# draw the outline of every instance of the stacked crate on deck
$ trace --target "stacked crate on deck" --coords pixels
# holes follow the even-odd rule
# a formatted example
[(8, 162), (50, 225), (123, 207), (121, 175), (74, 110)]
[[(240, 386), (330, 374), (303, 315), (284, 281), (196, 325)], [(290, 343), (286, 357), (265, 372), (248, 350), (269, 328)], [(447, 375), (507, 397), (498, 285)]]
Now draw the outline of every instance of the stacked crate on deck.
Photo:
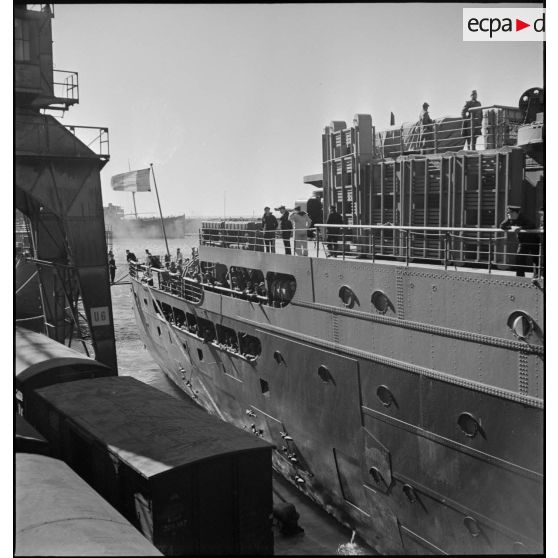
[[(343, 217), (344, 224), (355, 225), (366, 223), (368, 218), (367, 214), (368, 206), (365, 202), (366, 198), (367, 171), (366, 166), (371, 162), (374, 142), (374, 134), (371, 115), (357, 114), (354, 118), (352, 127), (347, 128), (345, 122), (339, 121), (334, 121), (326, 127), (322, 138), (323, 154), (324, 210), (326, 220), (330, 205), (335, 205), (338, 211)], [(355, 233), (355, 241), (359, 243), (358, 237)]]
[[(437, 155), (427, 157), (414, 155), (400, 158), (402, 180), (401, 189), (401, 221), (403, 225), (410, 226), (439, 228), (447, 226), (447, 214), (445, 210), (447, 206), (448, 194), (450, 188), (448, 171), (451, 159)], [(417, 232), (412, 230), (408, 241), (410, 251), (409, 258), (442, 260), (444, 252), (444, 238), (436, 231)]]
[[(506, 204), (517, 203), (521, 190), (523, 161), (524, 157), (523, 152), (516, 148), (504, 148), (497, 151), (461, 152), (454, 157), (453, 186), (451, 200), (451, 217), (450, 226), (464, 228), (497, 228), (505, 216)], [(496, 235), (500, 240), (490, 246), (488, 242), (479, 241), (481, 235), (477, 233), (464, 233), (458, 238), (454, 237), (450, 257), (458, 262), (485, 263), (491, 257), (493, 262), (506, 263), (506, 244), (505, 235)], [(507, 251), (514, 251), (514, 246), (508, 246)]]
[[(505, 217), (505, 208), (508, 203), (518, 203), (522, 177), (523, 152), (516, 148), (504, 148), (500, 150), (405, 156), (377, 161), (371, 164), (369, 187), (369, 224), (376, 225), (390, 224), (412, 227), (496, 228)], [(480, 233), (451, 233), (447, 234), (451, 248), (449, 258), (457, 262), (486, 263), (492, 250), (493, 262), (506, 263), (503, 255), (506, 250), (504, 235), (500, 235), (502, 240), (490, 247), (488, 241), (482, 241)], [(434, 232), (411, 232), (409, 258), (440, 260), (444, 258), (446, 234)], [(405, 232), (394, 230), (375, 231), (374, 253), (378, 255), (407, 257), (407, 237)], [(513, 252), (515, 247), (508, 245), (507, 252)]]
[[(387, 159), (372, 164), (370, 190), (370, 216), (369, 225), (385, 225), (390, 224), (399, 225), (399, 204), (400, 178), (398, 170), (399, 164), (396, 159)], [(400, 251), (399, 246), (400, 232), (381, 229), (374, 233), (374, 253), (380, 255), (399, 255)]]

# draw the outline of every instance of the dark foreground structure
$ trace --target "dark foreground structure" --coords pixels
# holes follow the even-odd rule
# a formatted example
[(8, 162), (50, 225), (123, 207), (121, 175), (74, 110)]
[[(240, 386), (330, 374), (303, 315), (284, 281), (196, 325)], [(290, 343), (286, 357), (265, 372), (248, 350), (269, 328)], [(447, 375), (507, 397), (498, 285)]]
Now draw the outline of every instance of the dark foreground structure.
[(48, 386), (37, 390), (33, 407), (27, 414), (31, 423), (50, 441), (52, 454), (63, 459), (102, 496), (134, 525), (165, 555), (249, 555), (273, 553), (273, 536), (271, 528), (272, 501), (271, 444), (253, 437), (210, 415), (196, 405), (176, 399), (130, 377), (106, 377)]
[[(95, 358), (116, 372), (116, 358), (103, 212), (100, 182), (100, 172), (109, 159), (108, 129), (101, 127), (63, 125), (53, 114), (62, 114), (79, 101), (78, 73), (53, 69), (51, 20), (53, 16), (53, 4), (19, 4), (14, 6), (15, 96), (15, 206), (25, 217), (31, 250), (21, 257), (16, 270), (16, 320), (62, 343), (77, 337), (94, 352)], [(39, 279), (21, 290), (33, 275)], [(19, 290), (26, 299), (17, 301)]]
[(163, 556), (160, 552), (150, 543), (119, 513), (106, 502), (82, 479), (63, 462), (48, 456), (27, 453), (18, 453), (15, 459), (16, 487), (15, 536), (15, 556)]

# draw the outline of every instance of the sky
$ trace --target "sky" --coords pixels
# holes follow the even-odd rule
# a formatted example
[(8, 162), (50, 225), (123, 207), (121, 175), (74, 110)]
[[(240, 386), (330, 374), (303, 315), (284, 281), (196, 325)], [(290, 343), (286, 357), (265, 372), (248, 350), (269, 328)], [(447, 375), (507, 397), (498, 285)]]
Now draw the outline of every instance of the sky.
[[(153, 165), (163, 214), (246, 216), (261, 215), (264, 206), (292, 206), (295, 199), (307, 199), (314, 188), (303, 183), (303, 176), (322, 171), (321, 133), (333, 119), (351, 123), (355, 113), (370, 113), (378, 130), (388, 127), (390, 112), (394, 112), (397, 123), (416, 121), (424, 101), (429, 102), (431, 117), (457, 116), (474, 88), (483, 104), (517, 105), (520, 96), (527, 88), (543, 85), (543, 62), (541, 42), (472, 43), (462, 41), (462, 8), (472, 4), (407, 4), (226, 4), (222, 5), (84, 4), (55, 5), (53, 25), (53, 52), (55, 69), (78, 71), (80, 91), (79, 104), (71, 108), (61, 121), (68, 124), (109, 127), (111, 159), (101, 173), (104, 204), (122, 205), (128, 214), (133, 208), (131, 193), (111, 191), (110, 176)], [(155, 215), (157, 204), (154, 192), (136, 194), (137, 212)]]

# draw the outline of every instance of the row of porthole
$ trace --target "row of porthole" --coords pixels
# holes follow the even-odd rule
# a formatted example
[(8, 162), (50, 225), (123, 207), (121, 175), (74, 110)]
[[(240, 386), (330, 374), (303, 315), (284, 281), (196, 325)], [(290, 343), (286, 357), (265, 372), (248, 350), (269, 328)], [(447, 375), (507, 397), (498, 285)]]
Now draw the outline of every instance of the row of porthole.
[[(371, 303), (379, 313), (384, 314), (390, 309), (395, 313), (395, 308), (385, 293), (379, 290), (375, 290), (371, 296)], [(355, 304), (360, 305), (360, 302), (352, 289), (346, 285), (343, 285), (339, 290), (338, 294), (345, 307), (352, 309)]]
[[(245, 358), (250, 361), (256, 360), (261, 353), (261, 343), (259, 339), (246, 333), (242, 333), (238, 334), (235, 330), (218, 324), (216, 329), (214, 324), (208, 320), (197, 318), (189, 313), (185, 313), (163, 303), (159, 303), (164, 312), (166, 306), (167, 312), (171, 312), (173, 318), (172, 322), (175, 326), (201, 338), (206, 342), (217, 342), (222, 349)], [(175, 323), (176, 318), (174, 312), (181, 312), (182, 325)], [(191, 318), (195, 321), (196, 333), (191, 330), (192, 324), (188, 324), (187, 318)], [(154, 309), (159, 315), (160, 311), (158, 305), (154, 300)], [(158, 336), (162, 335), (161, 327), (157, 326)], [(207, 329), (208, 335), (202, 334), (202, 329)], [(148, 300), (144, 298), (144, 304), (148, 307)], [(169, 332), (170, 343), (172, 343), (172, 338)], [(165, 319), (169, 319), (165, 315)]]
[[(457, 423), (460, 429), (467, 437), (474, 438), (479, 432), (484, 438), (485, 435), (479, 420), (472, 414), (468, 412), (463, 412), (458, 416)], [(379, 385), (376, 391), (376, 394), (383, 406), (388, 407), (392, 406), (398, 408), (397, 402), (393, 394), (386, 385)]]
[[(471, 516), (465, 516), (463, 519), (463, 524), (472, 537), (476, 538), (483, 534), (482, 528), (478, 521)], [(420, 503), (420, 498), (417, 492), (413, 486), (405, 482), (401, 488), (408, 500), (410, 504)], [(372, 467), (368, 470), (370, 475), (376, 484), (385, 484), (382, 475), (377, 467)], [(521, 554), (527, 552), (527, 548), (525, 544), (520, 541), (514, 541), (512, 545), (512, 552)]]
[[(536, 329), (535, 323), (531, 316), (525, 312), (518, 310), (511, 313), (507, 320), (508, 327), (517, 338), (522, 341), (526, 340)], [(395, 312), (395, 308), (390, 300), (384, 292), (377, 290), (371, 294), (371, 302), (378, 312), (385, 315), (389, 309)], [(354, 291), (346, 285), (339, 288), (339, 296), (345, 307), (352, 309), (355, 304), (361, 305)]]

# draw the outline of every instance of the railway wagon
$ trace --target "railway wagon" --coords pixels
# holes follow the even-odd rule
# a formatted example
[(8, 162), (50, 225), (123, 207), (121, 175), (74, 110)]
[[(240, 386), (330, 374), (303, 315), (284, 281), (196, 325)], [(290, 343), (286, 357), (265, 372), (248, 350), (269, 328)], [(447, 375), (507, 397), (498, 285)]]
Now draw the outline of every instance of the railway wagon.
[(15, 556), (161, 556), (162, 554), (119, 513), (63, 462), (48, 456), (25, 453), (17, 453), (15, 459), (16, 500), (15, 505)]
[(15, 412), (14, 417), (15, 451), (17, 452), (49, 455), (50, 449), (48, 441), (19, 414)]
[(38, 388), (58, 383), (89, 378), (111, 376), (116, 375), (109, 367), (95, 360), (40, 333), (34, 332), (20, 326), (16, 326), (15, 337), (15, 381), (16, 411), (21, 414), (26, 414), (26, 408), (32, 406), (33, 391)]
[(33, 410), (34, 424), (51, 443), (53, 455), (61, 458), (140, 530), (164, 555), (219, 554), (273, 554), (271, 450), (273, 446), (251, 433), (241, 431), (211, 415), (191, 401), (180, 401), (131, 377), (105, 377), (48, 386), (37, 390)]

